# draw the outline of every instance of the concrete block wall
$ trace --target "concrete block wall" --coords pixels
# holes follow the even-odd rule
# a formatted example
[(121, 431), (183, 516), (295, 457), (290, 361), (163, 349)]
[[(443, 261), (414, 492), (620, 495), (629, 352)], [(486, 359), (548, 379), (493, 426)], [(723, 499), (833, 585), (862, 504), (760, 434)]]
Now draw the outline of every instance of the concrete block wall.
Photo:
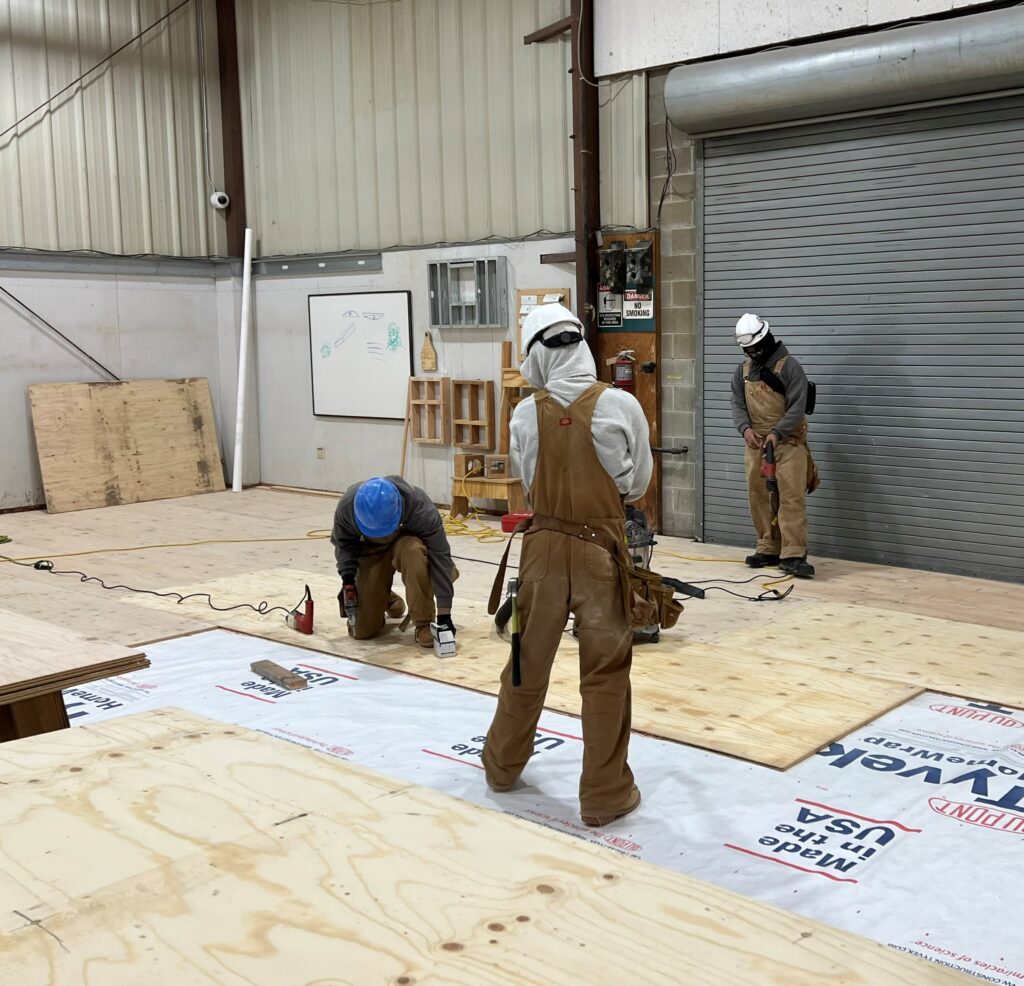
[[(695, 386), (696, 358), (696, 256), (694, 144), (670, 126), (669, 135), (675, 155), (675, 168), (662, 205), (660, 221), (660, 286), (659, 313), (661, 333), (662, 445), (687, 445), (691, 451), (685, 456), (663, 458), (662, 486), (664, 532), (679, 536), (693, 536), (696, 526), (696, 431), (697, 391)], [(666, 152), (664, 89), (667, 70), (649, 74), (648, 105), (651, 226), (658, 225), (658, 205), (667, 181), (669, 156)]]

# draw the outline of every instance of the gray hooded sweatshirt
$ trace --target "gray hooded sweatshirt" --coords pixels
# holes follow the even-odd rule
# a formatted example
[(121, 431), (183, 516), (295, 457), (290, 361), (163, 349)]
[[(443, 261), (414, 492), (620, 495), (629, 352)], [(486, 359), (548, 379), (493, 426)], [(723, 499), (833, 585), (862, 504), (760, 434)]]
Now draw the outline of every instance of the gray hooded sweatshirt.
[[(640, 499), (648, 489), (653, 469), (649, 425), (639, 403), (634, 396), (622, 390), (611, 388), (602, 393), (596, 404), (592, 420), (592, 435), (598, 459), (628, 502)], [(536, 343), (523, 361), (519, 370), (531, 386), (548, 391), (560, 405), (566, 408), (596, 382), (596, 365), (585, 341), (576, 345), (552, 349)], [(512, 416), (510, 454), (514, 468), (529, 492), (536, 470), (539, 442), (536, 408), (532, 394), (518, 404)], [(574, 323), (562, 323), (573, 329), (579, 329)], [(523, 338), (524, 347), (530, 340)]]
[[(439, 609), (450, 609), (453, 602), (452, 559), (441, 516), (436, 506), (425, 491), (412, 486), (398, 476), (387, 476), (388, 480), (395, 484), (401, 495), (403, 503), (402, 517), (397, 534), (413, 535), (421, 540), (427, 548), (428, 562), (437, 605)], [(334, 546), (337, 565), (343, 584), (354, 584), (363, 545), (370, 543), (360, 532), (355, 520), (354, 503), (356, 493), (362, 484), (357, 482), (344, 493), (336, 508), (331, 539)]]

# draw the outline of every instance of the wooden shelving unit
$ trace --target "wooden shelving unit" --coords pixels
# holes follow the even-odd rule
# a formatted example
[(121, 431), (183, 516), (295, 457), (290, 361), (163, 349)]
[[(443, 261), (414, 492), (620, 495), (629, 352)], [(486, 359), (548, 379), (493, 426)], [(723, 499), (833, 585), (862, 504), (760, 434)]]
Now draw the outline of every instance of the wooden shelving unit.
[(411, 441), (418, 444), (448, 446), (451, 442), (451, 382), (449, 377), (436, 378), (410, 377), (409, 386), (409, 420)]
[(460, 448), (478, 451), (492, 451), (494, 447), (495, 427), (495, 390), (493, 380), (452, 380), (452, 410), (453, 444)]

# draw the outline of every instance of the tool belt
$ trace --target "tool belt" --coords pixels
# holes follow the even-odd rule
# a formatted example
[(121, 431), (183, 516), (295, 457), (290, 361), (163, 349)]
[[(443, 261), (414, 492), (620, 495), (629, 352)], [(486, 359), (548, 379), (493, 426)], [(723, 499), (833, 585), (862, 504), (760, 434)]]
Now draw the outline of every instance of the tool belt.
[(624, 542), (605, 532), (594, 529), (586, 525), (564, 521), (558, 518), (536, 514), (517, 525), (503, 555), (489, 598), (488, 613), (493, 616), (498, 610), (505, 579), (508, 556), (515, 534), (533, 531), (548, 530), (595, 544), (610, 553), (619, 569), (625, 615), (630, 628), (648, 627), (656, 624), (667, 630), (673, 627), (683, 611), (683, 606), (673, 598), (674, 590), (664, 584), (659, 574), (634, 566), (626, 555)]

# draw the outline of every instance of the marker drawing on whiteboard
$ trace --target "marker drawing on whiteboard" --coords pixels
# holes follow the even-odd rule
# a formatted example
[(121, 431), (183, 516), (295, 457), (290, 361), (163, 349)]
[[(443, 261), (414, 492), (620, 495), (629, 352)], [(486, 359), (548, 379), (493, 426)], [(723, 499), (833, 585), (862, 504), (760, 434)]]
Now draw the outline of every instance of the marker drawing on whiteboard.
[(350, 336), (355, 332), (356, 328), (355, 322), (346, 326), (336, 339), (333, 346), (337, 347), (345, 343)]
[(329, 344), (323, 343), (320, 348), (321, 358), (326, 359), (332, 354), (333, 350)]
[(384, 361), (385, 357), (385, 350), (383, 344), (375, 342), (367, 342), (366, 347), (367, 351), (372, 359), (379, 361)]
[(389, 352), (397, 352), (402, 346), (399, 327), (393, 322), (388, 326), (388, 337), (387, 348)]
[(344, 312), (342, 316), (344, 318), (359, 318), (359, 313), (351, 309)]
[(384, 313), (380, 312), (364, 312), (362, 315), (363, 318), (369, 320), (378, 320), (384, 317)]

